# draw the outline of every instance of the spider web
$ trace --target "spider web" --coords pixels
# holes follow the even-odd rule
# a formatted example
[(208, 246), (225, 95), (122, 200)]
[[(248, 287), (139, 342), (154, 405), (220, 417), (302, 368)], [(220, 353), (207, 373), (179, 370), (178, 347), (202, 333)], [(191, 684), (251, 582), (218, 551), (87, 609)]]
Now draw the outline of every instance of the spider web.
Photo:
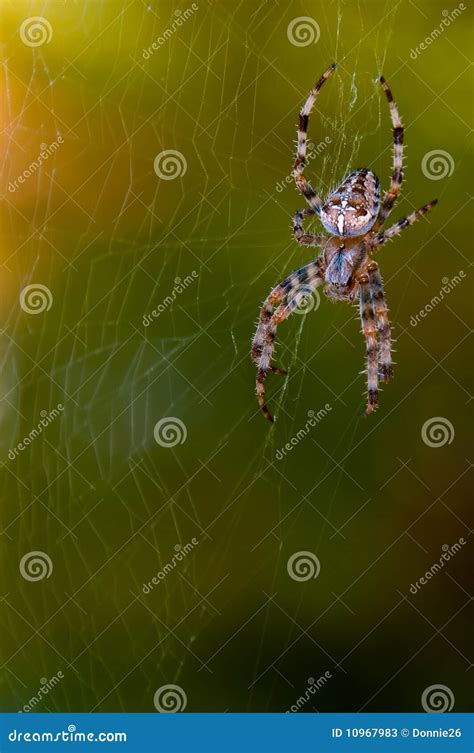
[[(189, 710), (284, 710), (292, 685), (333, 665), (324, 650), (306, 666), (303, 654), (297, 654), (294, 676), (264, 675), (270, 657), (292, 648), (296, 624), (308, 610), (303, 590), (289, 597), (292, 619), (274, 605), (274, 594), (286, 589), (288, 552), (309, 549), (333, 564), (331, 585), (318, 596), (317, 612), (323, 612), (347, 578), (348, 568), (338, 562), (332, 533), (368, 498), (359, 473), (363, 449), (335, 470), (332, 459), (349, 456), (365, 439), (355, 409), (363, 389), (358, 323), (346, 307), (321, 306), (316, 313), (287, 322), (279, 334), (278, 361), (290, 367), (291, 379), (267, 385), (280, 422), (270, 433), (256, 410), (249, 345), (260, 301), (280, 278), (309, 259), (291, 238), (290, 217), (302, 204), (290, 181), (297, 113), (310, 87), (333, 59), (340, 66), (321, 94), (308, 131), (314, 147), (328, 139), (306, 171), (323, 195), (355, 166), (371, 166), (387, 185), (392, 142), (388, 114), (375, 77), (385, 69), (400, 5), (352, 3), (200, 2), (195, 5), (133, 1), (46, 2), (4, 3), (4, 195), (2, 404), (3, 532), (7, 574), (2, 619), (6, 634), (3, 696), (6, 708), (19, 709), (60, 669), (65, 676), (36, 710), (149, 711), (157, 688), (177, 682), (187, 695)], [(293, 451), (277, 462), (274, 454), (327, 402), (332, 408), (299, 456)], [(38, 46), (26, 46), (18, 35), (23, 19), (41, 15), (51, 24), (52, 39)], [(39, 583), (20, 577), (18, 562), (31, 551), (47, 553), (53, 571)], [(317, 21), (318, 43), (299, 47), (288, 40), (288, 25), (301, 15)], [(27, 312), (19, 303), (21, 291), (39, 284), (46, 287), (46, 310)], [(171, 446), (155, 441), (156, 422), (171, 417), (181, 441)], [(172, 149), (181, 176), (160, 175), (154, 158)], [(8, 455), (58, 405), (62, 409), (13, 460)], [(38, 168), (31, 166), (45, 146), (60, 143)], [(144, 594), (143, 586), (171, 563), (173, 568)], [(352, 505), (341, 514), (335, 503), (349, 495)], [(7, 188), (27, 168), (30, 175), (12, 191)], [(327, 695), (328, 710), (336, 709), (336, 689)], [(380, 611), (369, 604), (366, 612), (375, 621)], [(298, 498), (302, 507), (289, 517)]]

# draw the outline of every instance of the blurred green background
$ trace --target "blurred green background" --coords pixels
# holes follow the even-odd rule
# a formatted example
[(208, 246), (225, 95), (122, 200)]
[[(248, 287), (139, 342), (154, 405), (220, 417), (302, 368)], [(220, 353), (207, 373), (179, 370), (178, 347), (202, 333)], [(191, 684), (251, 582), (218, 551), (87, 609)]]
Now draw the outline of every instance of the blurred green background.
[[(469, 253), (472, 246), (471, 78), (472, 16), (469, 3), (449, 6), (442, 2), (250, 2), (200, 0), (194, 5), (150, 1), (45, 2), (2, 2), (2, 402), (2, 604), (2, 709), (19, 711), (60, 671), (64, 677), (34, 705), (37, 711), (154, 711), (156, 690), (178, 684), (187, 699), (186, 711), (286, 711), (325, 671), (332, 675), (300, 711), (422, 711), (422, 692), (439, 683), (451, 691), (456, 712), (469, 710), (469, 567), (471, 544), (468, 506), (471, 288)], [(273, 428), (258, 414), (249, 348), (261, 302), (275, 283), (312, 257), (291, 239), (291, 216), (305, 204), (290, 182), (277, 185), (291, 174), (298, 111), (314, 82), (333, 60), (340, 66), (321, 94), (310, 124), (311, 141), (328, 143), (307, 171), (323, 195), (357, 165), (373, 168), (386, 188), (392, 159), (389, 112), (375, 78), (383, 72), (390, 84), (406, 126), (406, 179), (393, 221), (437, 196), (440, 205), (378, 254), (396, 337), (395, 379), (382, 391), (378, 413), (364, 421), (364, 346), (355, 309), (324, 299), (305, 316), (293, 316), (278, 329), (277, 361), (291, 369), (287, 380), (268, 379), (268, 398), (279, 419)], [(287, 561), (296, 552), (309, 552), (320, 561), (319, 575), (300, 582), (289, 576)], [(26, 285), (47, 287), (45, 309), (30, 314), (19, 301)], [(419, 591), (409, 589), (462, 536), (466, 543)], [(168, 447), (153, 438), (156, 422), (173, 417), (181, 442)], [(165, 150), (178, 150), (179, 175), (157, 175), (155, 157)], [(327, 403), (331, 409), (282, 459), (279, 451)], [(461, 271), (461, 281), (414, 326), (409, 322)], [(64, 409), (22, 450), (11, 452), (59, 403)], [(25, 578), (20, 564), (30, 552), (40, 552), (45, 570)], [(53, 142), (60, 145), (22, 183), (13, 183)], [(422, 427), (433, 418), (443, 427), (429, 446), (422, 438)], [(147, 594), (142, 587), (169, 563), (175, 564)], [(41, 27), (30, 38), (25, 21), (37, 16)], [(144, 327), (143, 318), (161, 305), (159, 316)]]

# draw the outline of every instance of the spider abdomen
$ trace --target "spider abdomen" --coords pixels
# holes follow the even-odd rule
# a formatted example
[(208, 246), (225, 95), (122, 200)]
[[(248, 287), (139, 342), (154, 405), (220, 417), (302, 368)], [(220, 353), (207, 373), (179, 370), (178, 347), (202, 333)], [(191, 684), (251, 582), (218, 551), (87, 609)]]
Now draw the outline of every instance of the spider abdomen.
[(369, 231), (374, 224), (380, 207), (380, 189), (379, 180), (373, 172), (364, 168), (359, 168), (350, 173), (328, 197), (321, 208), (320, 215), (321, 222), (327, 231), (334, 235), (341, 237), (349, 237), (362, 235)]

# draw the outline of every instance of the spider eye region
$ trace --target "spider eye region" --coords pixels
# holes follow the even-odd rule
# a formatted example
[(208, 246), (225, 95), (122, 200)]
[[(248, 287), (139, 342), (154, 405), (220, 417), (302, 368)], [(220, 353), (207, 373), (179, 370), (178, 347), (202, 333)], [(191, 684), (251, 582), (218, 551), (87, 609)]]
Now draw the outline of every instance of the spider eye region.
[(320, 219), (325, 229), (333, 235), (344, 237), (359, 236), (365, 234), (371, 229), (375, 222), (380, 205), (380, 187), (378, 179), (372, 171), (365, 169), (359, 169), (354, 171), (341, 182), (334, 192), (329, 195), (321, 208)]

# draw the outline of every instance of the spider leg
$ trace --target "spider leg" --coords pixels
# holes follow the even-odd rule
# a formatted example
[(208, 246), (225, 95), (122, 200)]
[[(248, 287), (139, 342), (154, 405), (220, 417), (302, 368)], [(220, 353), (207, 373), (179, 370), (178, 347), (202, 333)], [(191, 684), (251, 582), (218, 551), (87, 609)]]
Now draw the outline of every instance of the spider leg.
[[(285, 295), (285, 285), (288, 279), (286, 279), (274, 288), (267, 297), (260, 312), (257, 328), (252, 342), (251, 357), (254, 362), (258, 365), (261, 357), (263, 348), (265, 344), (266, 331), (272, 315), (274, 305), (282, 300)], [(277, 373), (286, 374), (285, 370), (274, 367), (270, 368)]]
[(371, 414), (377, 406), (378, 398), (378, 353), (377, 330), (368, 274), (363, 273), (359, 277), (360, 314), (362, 329), (366, 342), (367, 366), (367, 387), (368, 399), (365, 414), (367, 416)]
[(311, 91), (303, 107), (300, 112), (299, 121), (297, 151), (296, 160), (294, 165), (293, 174), (297, 188), (304, 196), (314, 213), (319, 214), (322, 203), (321, 199), (314, 190), (303, 174), (306, 162), (307, 136), (308, 123), (310, 114), (320, 90), (327, 79), (335, 69), (336, 65), (332, 64), (323, 74), (317, 83)]
[[(302, 267), (294, 272), (272, 291), (263, 306), (260, 321), (254, 339), (252, 349), (252, 358), (257, 364), (256, 388), (259, 405), (266, 418), (273, 423), (274, 419), (266, 405), (264, 385), (268, 372), (274, 370), (271, 365), (277, 326), (283, 321), (296, 309), (300, 302), (322, 282), (322, 258), (317, 259)], [(271, 307), (278, 299), (283, 301), (271, 315)]]
[(314, 214), (312, 209), (305, 208), (295, 214), (293, 224), (293, 231), (296, 241), (302, 245), (323, 247), (329, 238), (322, 234), (316, 234), (318, 235), (304, 233), (303, 220), (306, 216)]
[(435, 199), (430, 202), (419, 209), (416, 210), (409, 215), (401, 219), (382, 233), (374, 236), (372, 240), (372, 245), (376, 247), (386, 242), (400, 233), (405, 228), (412, 225), (422, 216), (438, 203), (438, 199)]
[(388, 315), (388, 309), (384, 293), (383, 281), (377, 263), (372, 260), (368, 266), (367, 270), (369, 277), (369, 282), (376, 323), (379, 335), (379, 364), (382, 376), (385, 382), (388, 382), (393, 375), (391, 355), (391, 327)]
[(378, 229), (384, 222), (390, 213), (395, 203), (400, 192), (403, 178), (403, 142), (404, 130), (398, 110), (393, 98), (391, 91), (384, 78), (380, 77), (380, 82), (387, 98), (389, 106), (393, 129), (393, 163), (390, 187), (385, 193), (379, 212), (375, 227)]

